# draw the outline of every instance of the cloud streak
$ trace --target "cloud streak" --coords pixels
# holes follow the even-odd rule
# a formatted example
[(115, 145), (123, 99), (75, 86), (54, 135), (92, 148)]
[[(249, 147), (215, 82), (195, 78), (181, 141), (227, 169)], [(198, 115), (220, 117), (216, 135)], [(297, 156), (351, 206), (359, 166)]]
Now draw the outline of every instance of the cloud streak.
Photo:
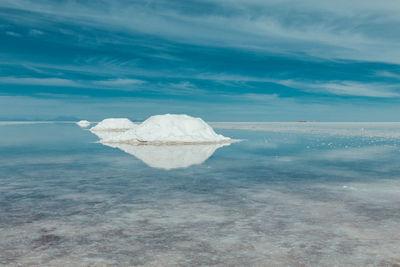
[(70, 80), (66, 79), (54, 78), (34, 78), (30, 77), (26, 78), (8, 77), (0, 77), (0, 83), (7, 84), (28, 85), (32, 85), (53, 86), (59, 86), (76, 87), (81, 86), (77, 82)]
[(351, 81), (340, 81), (318, 82), (303, 82), (291, 80), (285, 80), (281, 81), (276, 82), (286, 86), (296, 88), (302, 90), (321, 93), (348, 96), (360, 96), (371, 97), (386, 98), (399, 97), (400, 93), (394, 91), (400, 89), (397, 85), (388, 84), (380, 83), (363, 83)]
[(52, 16), (59, 21), (74, 21), (74, 23), (130, 32), (148, 34), (186, 43), (204, 45), (230, 46), (245, 49), (253, 49), (288, 54), (304, 54), (315, 57), (334, 59), (344, 59), (400, 63), (400, 53), (396, 48), (400, 38), (396, 31), (400, 24), (400, 20), (397, 15), (400, 10), (398, 1), (388, 0), (383, 6), (373, 1), (354, 1), (351, 5), (341, 0), (333, 5), (314, 0), (300, 1), (278, 1), (274, 0), (262, 1), (211, 0), (206, 2), (190, 1), (185, 5), (180, 1), (160, 1), (152, 2), (130, 1), (100, 1), (95, 5), (88, 2), (63, 1), (57, 2), (16, 0), (14, 1), (3, 1), (0, 6)]
[(140, 85), (145, 83), (145, 81), (138, 80), (134, 79), (122, 79), (100, 80), (87, 81), (83, 80), (74, 80), (59, 78), (45, 78), (23, 77), (0, 77), (0, 84), (12, 84), (17, 85), (38, 86), (36, 85), (44, 86), (67, 87), (95, 88), (104, 89), (110, 88), (110, 89), (131, 87), (136, 85)]
[(115, 86), (119, 86), (136, 85), (140, 85), (145, 83), (145, 81), (134, 79), (128, 79), (119, 78), (115, 79), (101, 81), (97, 81), (93, 82), (94, 84), (108, 86), (114, 87)]

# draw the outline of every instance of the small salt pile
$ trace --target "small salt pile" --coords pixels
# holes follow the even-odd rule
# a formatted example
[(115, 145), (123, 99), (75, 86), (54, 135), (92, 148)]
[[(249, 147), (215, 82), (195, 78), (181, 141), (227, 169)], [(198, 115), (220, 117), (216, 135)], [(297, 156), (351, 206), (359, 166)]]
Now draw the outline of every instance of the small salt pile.
[(76, 123), (76, 124), (83, 128), (84, 128), (88, 127), (91, 123), (89, 121), (85, 120), (82, 120)]

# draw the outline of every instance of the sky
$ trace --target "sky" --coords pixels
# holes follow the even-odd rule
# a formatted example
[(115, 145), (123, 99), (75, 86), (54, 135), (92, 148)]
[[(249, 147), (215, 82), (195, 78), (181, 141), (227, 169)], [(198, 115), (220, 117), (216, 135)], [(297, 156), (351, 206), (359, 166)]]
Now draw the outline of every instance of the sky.
[(341, 0), (331, 1), (309, 0), (298, 1), (292, 0), (108, 0), (0, 0), (0, 120), (27, 120), (78, 119), (99, 120), (109, 117), (127, 117), (134, 120), (144, 120), (150, 115), (168, 113), (184, 113), (211, 121), (399, 121), (400, 115), (400, 1), (387, 0), (383, 3), (375, 0)]

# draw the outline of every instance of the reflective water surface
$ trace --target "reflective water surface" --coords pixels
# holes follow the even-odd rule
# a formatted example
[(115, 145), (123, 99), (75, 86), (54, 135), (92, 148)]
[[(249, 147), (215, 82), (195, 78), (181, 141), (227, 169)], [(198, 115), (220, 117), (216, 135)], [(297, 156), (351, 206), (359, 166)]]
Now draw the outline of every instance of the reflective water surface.
[(400, 178), (400, 140), (392, 134), (371, 135), (339, 133), (329, 134), (329, 125), (318, 131), (273, 131), (270, 126), (256, 129), (231, 126), (216, 130), (224, 135), (245, 141), (222, 147), (165, 147), (120, 145), (114, 148), (96, 142), (97, 137), (73, 124), (46, 123), (26, 125), (0, 125), (0, 265), (96, 266), (133, 265), (160, 266), (203, 266), (207, 265), (256, 266), (394, 266), (400, 262)]

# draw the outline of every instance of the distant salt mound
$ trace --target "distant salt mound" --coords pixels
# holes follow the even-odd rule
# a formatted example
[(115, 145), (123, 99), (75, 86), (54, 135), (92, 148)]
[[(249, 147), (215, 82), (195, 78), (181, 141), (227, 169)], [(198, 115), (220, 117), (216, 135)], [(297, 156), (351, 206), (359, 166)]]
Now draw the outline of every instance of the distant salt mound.
[(126, 118), (107, 118), (109, 119), (105, 119), (99, 123), (94, 127), (93, 126), (90, 130), (95, 132), (98, 131), (114, 131), (119, 132), (126, 131), (132, 129), (134, 129), (137, 125), (133, 123), (133, 122)]
[(135, 142), (158, 143), (175, 143), (179, 144), (184, 143), (208, 143), (229, 142), (231, 139), (219, 134), (216, 134), (212, 128), (200, 118), (196, 118), (186, 115), (164, 114), (166, 115), (157, 115), (149, 118), (135, 128), (118, 135), (102, 140), (105, 142)]
[(89, 121), (85, 120), (82, 120), (76, 123), (76, 124), (83, 128), (84, 128), (88, 127), (91, 123)]

